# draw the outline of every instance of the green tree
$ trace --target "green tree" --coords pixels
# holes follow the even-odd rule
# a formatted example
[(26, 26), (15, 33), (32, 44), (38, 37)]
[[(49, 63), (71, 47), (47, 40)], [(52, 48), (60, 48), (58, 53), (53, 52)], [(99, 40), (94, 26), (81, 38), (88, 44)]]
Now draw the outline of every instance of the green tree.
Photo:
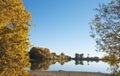
[(79, 58), (79, 54), (77, 52), (75, 55), (76, 60), (77, 59)]
[(96, 8), (97, 14), (96, 14), (94, 19), (91, 22), (91, 37), (95, 38), (97, 45), (97, 50), (104, 52), (108, 54), (108, 57), (115, 56), (113, 57), (117, 59), (114, 60), (119, 60), (120, 58), (120, 0), (111, 0), (111, 2), (107, 4), (100, 4), (99, 8)]
[(80, 58), (83, 59), (84, 54), (82, 54), (84, 53), (80, 54)]

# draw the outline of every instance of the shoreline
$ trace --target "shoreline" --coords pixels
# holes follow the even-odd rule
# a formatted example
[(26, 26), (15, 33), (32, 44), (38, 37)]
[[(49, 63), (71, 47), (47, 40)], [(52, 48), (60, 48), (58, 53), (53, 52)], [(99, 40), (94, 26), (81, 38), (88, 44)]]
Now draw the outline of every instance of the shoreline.
[(36, 70), (34, 71), (29, 71), (29, 76), (110, 76), (110, 74), (103, 73), (97, 72), (87, 72), (73, 71), (61, 71), (63, 70), (57, 71), (42, 71)]

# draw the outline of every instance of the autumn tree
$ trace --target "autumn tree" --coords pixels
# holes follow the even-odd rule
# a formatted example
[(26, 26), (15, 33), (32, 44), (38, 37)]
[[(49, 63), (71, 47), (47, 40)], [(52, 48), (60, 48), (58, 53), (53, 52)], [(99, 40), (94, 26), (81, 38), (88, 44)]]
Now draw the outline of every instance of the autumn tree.
[(28, 66), (29, 65), (28, 60), (28, 55), (27, 53), (29, 44), (28, 39), (28, 34), (30, 25), (29, 22), (30, 18), (30, 14), (26, 11), (23, 5), (22, 0), (0, 0), (0, 76), (28, 76), (27, 70), (26, 69)]
[(47, 48), (37, 47), (32, 47), (29, 53), (31, 59), (39, 60), (43, 60), (50, 59), (52, 55), (50, 52), (51, 51)]
[[(96, 14), (94, 19), (91, 22), (91, 37), (95, 38), (97, 45), (97, 50), (102, 51), (108, 54), (108, 57), (112, 57), (117, 58), (114, 60), (119, 60), (120, 58), (120, 0), (111, 0), (111, 2), (107, 4), (101, 4), (100, 3), (99, 8), (96, 8), (97, 14)], [(112, 61), (113, 58), (108, 58)]]
[(60, 59), (65, 59), (65, 54), (63, 53), (62, 52), (59, 56)]

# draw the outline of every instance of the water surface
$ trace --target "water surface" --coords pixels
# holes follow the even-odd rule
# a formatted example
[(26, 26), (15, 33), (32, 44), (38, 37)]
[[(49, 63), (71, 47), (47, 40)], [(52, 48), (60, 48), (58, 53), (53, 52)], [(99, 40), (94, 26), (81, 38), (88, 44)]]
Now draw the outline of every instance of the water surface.
[(79, 64), (75, 64), (77, 63), (73, 60), (72, 61), (66, 62), (65, 63), (61, 65), (61, 64), (57, 62), (53, 64), (54, 63), (45, 62), (47, 63), (44, 62), (34, 63), (34, 66), (32, 63), (32, 68), (34, 68), (34, 70), (38, 69), (36, 70), (47, 71), (61, 71), (59, 70), (66, 71), (75, 71), (90, 72), (94, 72), (107, 73), (111, 73), (110, 66), (106, 63), (101, 61), (97, 62), (91, 62), (83, 61)]

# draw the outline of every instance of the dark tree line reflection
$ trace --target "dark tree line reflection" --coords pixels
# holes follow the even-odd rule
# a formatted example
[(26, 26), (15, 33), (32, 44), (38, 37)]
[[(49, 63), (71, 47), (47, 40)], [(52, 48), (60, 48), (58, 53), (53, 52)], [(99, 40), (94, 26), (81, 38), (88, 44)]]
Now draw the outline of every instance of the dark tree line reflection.
[(84, 57), (84, 54), (80, 54), (76, 53), (74, 58), (71, 57), (66, 55), (63, 53), (62, 53), (59, 55), (58, 55), (55, 53), (50, 53), (49, 49), (45, 48), (43, 48), (33, 47), (30, 51), (29, 53), (31, 66), (30, 69), (33, 70), (47, 70), (50, 66), (51, 65), (56, 63), (57, 62), (61, 64), (61, 65), (65, 65), (63, 64), (72, 60), (76, 61), (75, 62), (75, 65), (84, 65), (83, 61), (87, 61), (89, 66), (89, 62), (94, 62), (92, 61), (96, 62), (99, 62), (99, 60), (102, 60), (97, 57), (89, 57), (89, 55), (86, 57)]
[[(70, 61), (63, 60), (49, 60), (39, 61), (41, 60), (37, 61), (38, 60), (34, 61), (30, 61), (31, 65), (30, 69), (33, 70), (39, 70), (43, 71), (44, 70), (48, 70), (50, 66), (51, 65), (57, 63), (55, 62), (59, 62), (62, 66), (63, 65), (68, 62)], [(75, 65), (84, 65), (84, 61), (85, 61), (87, 60), (74, 60), (75, 61)], [(88, 66), (90, 62), (97, 62), (95, 63), (99, 62), (99, 60), (97, 61), (89, 61), (91, 60), (87, 61), (88, 64)], [(71, 61), (72, 60), (74, 59), (69, 60)]]
[[(58, 55), (55, 53), (50, 53), (50, 50), (48, 48), (44, 48), (34, 47), (30, 50), (29, 54), (30, 58), (29, 62), (30, 60), (31, 65), (30, 69), (33, 70), (42, 70), (40, 71), (48, 70), (50, 66), (50, 65), (55, 64), (57, 63), (55, 62), (61, 63), (59, 64), (63, 65), (67, 62), (74, 60), (75, 61), (75, 65), (84, 65), (84, 61), (86, 61), (89, 66), (90, 61), (91, 62), (94, 62), (99, 63), (97, 62), (102, 61), (109, 64), (110, 65), (112, 69), (111, 69), (113, 72), (114, 73), (117, 71), (119, 71), (119, 64), (117, 64), (115, 58), (111, 57), (110, 55), (110, 57), (105, 57), (101, 58), (97, 57), (91, 57), (90, 58), (89, 53), (87, 57), (84, 57), (84, 54), (80, 54), (76, 53), (75, 56), (76, 57), (73, 57), (66, 55), (63, 53), (62, 53)], [(112, 60), (114, 60), (114, 62), (112, 61), (111, 63), (111, 59), (112, 58)]]

